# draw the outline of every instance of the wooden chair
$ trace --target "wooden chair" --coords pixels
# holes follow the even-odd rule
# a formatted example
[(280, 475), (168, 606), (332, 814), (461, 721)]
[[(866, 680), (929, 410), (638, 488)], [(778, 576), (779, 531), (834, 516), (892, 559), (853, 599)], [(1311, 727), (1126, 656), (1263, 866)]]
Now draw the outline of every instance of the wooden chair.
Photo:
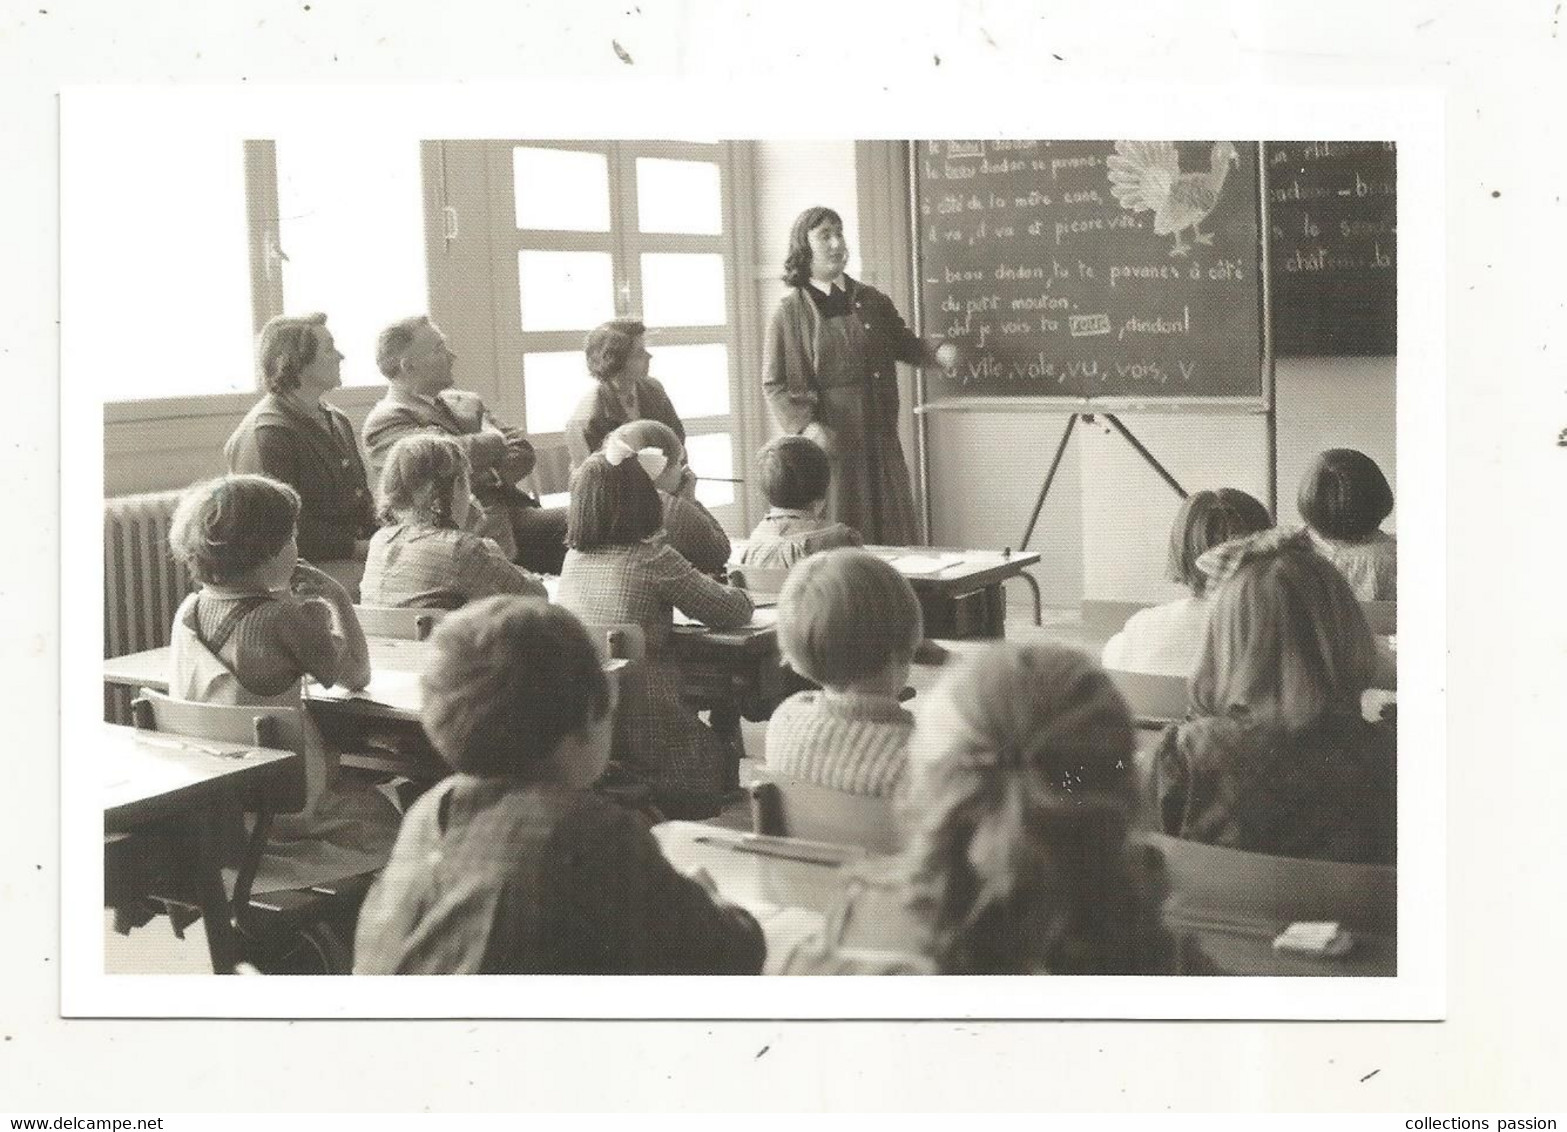
[[(1135, 844), (1146, 854), (1166, 894), (1162, 912), (1165, 928), (1180, 941), (1185, 973), (1390, 975), (1396, 973), (1396, 867), (1390, 866), (1288, 858), (1187, 841), (1156, 833), (1134, 833)], [(1342, 959), (1306, 957), (1272, 952), (1272, 938), (1296, 921), (1336, 921), (1356, 935), (1358, 947)]]
[(1107, 674), (1125, 699), (1138, 726), (1161, 728), (1169, 723), (1184, 720), (1189, 709), (1188, 683), (1184, 678), (1152, 674), (1107, 670)]
[[(310, 769), (283, 795), (243, 799), (244, 808), (254, 814), (254, 824), (244, 842), (231, 901), (234, 925), (246, 947), (246, 957), (268, 973), (349, 973), (352, 953), (344, 937), (375, 876), (370, 874), (341, 878), (306, 889), (253, 894), (252, 888), (275, 813), (296, 811), (305, 805)], [(300, 711), (285, 707), (217, 705), (178, 700), (144, 688), (132, 705), (133, 722), (139, 729), (171, 733), (186, 737), (245, 743), (304, 752), (305, 740)]]
[(1393, 601), (1362, 601), (1361, 605), (1373, 633), (1380, 636), (1391, 636), (1397, 634), (1397, 603)]
[(857, 846), (877, 854), (892, 854), (900, 847), (894, 804), (890, 798), (856, 795), (798, 780), (770, 776), (753, 784), (750, 789), (753, 832), (764, 835), (790, 837), (828, 843)]
[(366, 636), (400, 640), (423, 641), (428, 639), (435, 626), (447, 613), (443, 610), (416, 608), (402, 608), (355, 605), (355, 611)]

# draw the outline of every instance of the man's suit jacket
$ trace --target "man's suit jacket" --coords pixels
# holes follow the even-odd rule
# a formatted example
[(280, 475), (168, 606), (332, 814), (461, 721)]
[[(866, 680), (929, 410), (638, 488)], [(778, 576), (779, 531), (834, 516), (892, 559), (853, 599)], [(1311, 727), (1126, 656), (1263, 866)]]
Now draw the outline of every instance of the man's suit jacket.
[(436, 395), (433, 405), (393, 385), (367, 416), (362, 432), (372, 472), (377, 482), (393, 445), (406, 436), (433, 431), (453, 437), (464, 447), (471, 465), (474, 495), (484, 507), (487, 515), (470, 526), (478, 533), (494, 539), (511, 559), (518, 549), (509, 517), (511, 507), (538, 507), (538, 501), (515, 485), (532, 470), (535, 457), (530, 445), (515, 454), (506, 444), (503, 425), (496, 421), (476, 394), (459, 390), (445, 390)]

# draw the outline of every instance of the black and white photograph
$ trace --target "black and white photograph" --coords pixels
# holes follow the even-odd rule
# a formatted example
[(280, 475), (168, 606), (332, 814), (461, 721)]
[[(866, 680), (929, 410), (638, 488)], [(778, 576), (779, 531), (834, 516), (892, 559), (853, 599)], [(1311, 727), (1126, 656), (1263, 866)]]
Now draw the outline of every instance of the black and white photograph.
[[(128, 1009), (153, 975), (334, 976), (355, 1010), (428, 1010), (387, 975), (758, 976), (761, 1001), (820, 1011), (776, 976), (850, 977), (831, 1010), (995, 1010), (973, 975), (1073, 977), (1010, 992), (1004, 1015), (1435, 1016), (1424, 908), (1401, 910), (1402, 862), (1440, 823), (1400, 801), (1440, 764), (1399, 759), (1398, 420), (1400, 192), (1426, 141), (1391, 102), (1386, 136), (859, 138), (435, 138), (280, 124), (269, 136), (88, 127), (122, 109), (85, 92), (67, 104), (65, 163), (66, 310), (93, 309), (94, 334), (66, 345), (66, 372), (100, 372), (147, 316), (128, 296), (155, 257), (190, 337), (102, 400), (103, 719), (93, 731), (104, 823), (100, 990)], [(539, 1009), (535, 995), (483, 989), (483, 1012)], [(868, 976), (943, 976), (937, 1001)], [(113, 176), (112, 207), (71, 207)], [(256, 995), (243, 979), (203, 993)]]

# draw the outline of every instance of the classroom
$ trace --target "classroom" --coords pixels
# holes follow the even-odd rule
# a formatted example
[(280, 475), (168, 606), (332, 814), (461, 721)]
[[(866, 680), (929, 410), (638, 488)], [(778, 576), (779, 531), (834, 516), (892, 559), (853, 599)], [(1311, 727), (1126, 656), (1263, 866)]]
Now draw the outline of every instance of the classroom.
[(106, 315), (71, 364), (110, 369), (148, 330), (136, 272), (150, 258), (182, 285), (157, 297), (180, 328), (103, 413), (104, 972), (111, 974), (1007, 974), (1397, 977), (1398, 959), (1396, 284), (1398, 149), (1391, 141), (1296, 140), (392, 140), (282, 133), (224, 145), (103, 137), (94, 157), (121, 188), (72, 234), (105, 250), (78, 292)]

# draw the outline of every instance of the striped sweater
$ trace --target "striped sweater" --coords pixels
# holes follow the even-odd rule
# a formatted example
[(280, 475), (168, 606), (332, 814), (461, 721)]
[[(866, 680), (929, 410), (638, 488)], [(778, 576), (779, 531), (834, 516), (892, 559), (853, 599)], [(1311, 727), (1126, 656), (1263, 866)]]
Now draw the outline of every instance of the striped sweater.
[(768, 724), (766, 738), (766, 766), (773, 773), (853, 794), (883, 797), (900, 791), (906, 768), (905, 749), (915, 720), (893, 697), (861, 693), (840, 693), (824, 690), (799, 692), (780, 704)]

